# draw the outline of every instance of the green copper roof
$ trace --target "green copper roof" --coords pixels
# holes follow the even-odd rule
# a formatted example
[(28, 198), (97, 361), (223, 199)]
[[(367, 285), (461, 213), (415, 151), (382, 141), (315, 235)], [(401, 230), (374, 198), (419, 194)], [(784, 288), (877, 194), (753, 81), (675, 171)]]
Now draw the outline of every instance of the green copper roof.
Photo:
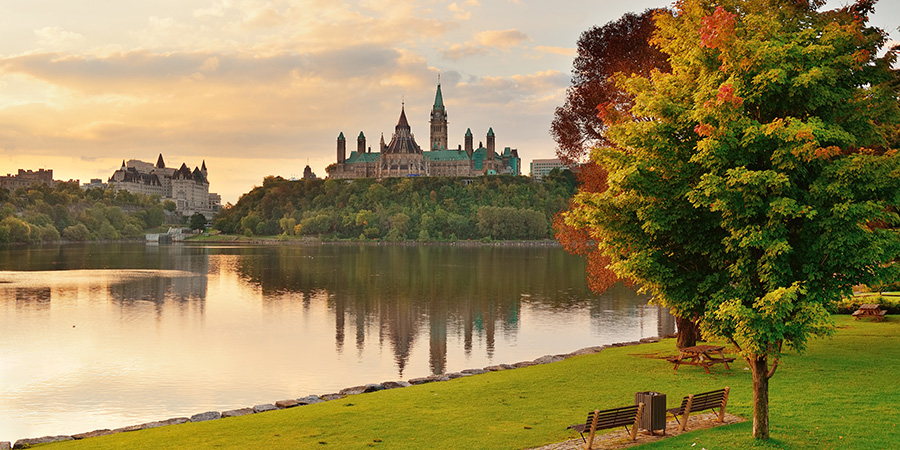
[(468, 136), (472, 136), (472, 133), (470, 128), (468, 128), (466, 134), (465, 132), (465, 136), (470, 137)]
[(358, 137), (358, 139), (365, 139), (365, 137), (362, 131), (361, 131)]
[(444, 107), (443, 101), (442, 97), (441, 86), (439, 83), (437, 86), (436, 96), (435, 98), (434, 109), (443, 109)]
[(468, 160), (469, 158), (467, 153), (463, 151), (453, 150), (440, 150), (436, 151), (423, 152), (424, 158), (430, 161), (457, 161)]
[(345, 140), (343, 133), (341, 132), (338, 138), (338, 140)]
[(345, 162), (345, 164), (367, 163), (372, 162), (378, 161), (380, 158), (380, 153), (359, 153), (353, 150), (350, 155)]
[(493, 132), (492, 128), (489, 128), (489, 130), (487, 134), (487, 136), (494, 136), (494, 132)]

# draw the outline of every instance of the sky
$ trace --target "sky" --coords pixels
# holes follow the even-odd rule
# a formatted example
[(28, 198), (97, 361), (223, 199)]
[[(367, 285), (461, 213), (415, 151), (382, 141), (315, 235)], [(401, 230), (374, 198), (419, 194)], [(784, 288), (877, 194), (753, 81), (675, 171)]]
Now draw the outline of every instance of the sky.
[[(135, 159), (154, 163), (162, 153), (167, 166), (208, 166), (211, 189), (231, 204), (269, 175), (300, 178), (307, 163), (320, 178), (326, 176), (325, 167), (336, 161), (336, 137), (343, 131), (352, 150), (360, 130), (375, 149), (382, 132), (389, 141), (403, 106), (419, 145), (428, 142), (429, 116), (439, 76), (449, 123), (449, 147), (461, 144), (469, 127), (478, 143), (492, 127), (499, 147), (518, 148), (526, 176), (530, 160), (554, 157), (555, 146), (549, 131), (555, 108), (563, 104), (579, 35), (592, 26), (615, 20), (627, 12), (671, 5), (665, 0), (360, 0), (90, 0), (3, 0), (0, 4), (0, 175), (21, 169), (53, 169), (55, 179), (108, 179), (124, 160)], [(899, 0), (881, 0), (872, 21), (898, 41)], [(829, 2), (830, 8), (847, 2), (843, 0)]]

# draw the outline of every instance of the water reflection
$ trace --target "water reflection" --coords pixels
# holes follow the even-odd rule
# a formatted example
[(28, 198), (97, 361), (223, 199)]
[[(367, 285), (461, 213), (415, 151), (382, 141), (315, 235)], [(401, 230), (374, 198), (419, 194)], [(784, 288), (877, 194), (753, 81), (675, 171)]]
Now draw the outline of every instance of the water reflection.
[(0, 424), (0, 440), (114, 427), (211, 410), (222, 410), (315, 393), (322, 394), (353, 385), (515, 362), (585, 347), (669, 333), (675, 328), (669, 315), (622, 285), (599, 297), (586, 290), (582, 261), (556, 248), (325, 245), (276, 247), (101, 244), (9, 249), (0, 252), (0, 384), (0, 417), (15, 418)]

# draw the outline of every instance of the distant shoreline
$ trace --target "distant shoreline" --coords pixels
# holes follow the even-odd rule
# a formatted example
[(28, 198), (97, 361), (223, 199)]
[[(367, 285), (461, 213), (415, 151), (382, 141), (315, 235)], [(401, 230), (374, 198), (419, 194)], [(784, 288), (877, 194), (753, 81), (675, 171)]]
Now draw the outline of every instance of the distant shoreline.
[(199, 238), (190, 238), (180, 242), (186, 244), (249, 244), (272, 245), (364, 245), (387, 246), (461, 246), (474, 247), (478, 246), (529, 247), (562, 247), (558, 241), (549, 239), (543, 240), (480, 241), (476, 240), (436, 241), (419, 241), (411, 240), (394, 242), (390, 241), (324, 240), (317, 238), (292, 238), (288, 239), (270, 238), (261, 238), (232, 235), (220, 236), (212, 236)]

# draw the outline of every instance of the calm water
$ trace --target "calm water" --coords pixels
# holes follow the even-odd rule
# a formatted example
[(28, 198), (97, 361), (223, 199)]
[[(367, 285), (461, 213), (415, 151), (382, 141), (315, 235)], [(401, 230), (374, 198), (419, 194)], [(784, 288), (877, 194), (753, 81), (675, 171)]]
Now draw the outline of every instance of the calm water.
[(622, 285), (599, 297), (585, 286), (583, 261), (557, 248), (528, 247), (382, 246), (325, 245), (317, 246), (146, 246), (142, 244), (98, 244), (0, 250), (0, 441), (111, 428), (214, 410), (220, 411), (314, 394), (326, 394), (351, 386), (521, 361), (580, 348), (670, 333), (674, 327), (672, 317)]

